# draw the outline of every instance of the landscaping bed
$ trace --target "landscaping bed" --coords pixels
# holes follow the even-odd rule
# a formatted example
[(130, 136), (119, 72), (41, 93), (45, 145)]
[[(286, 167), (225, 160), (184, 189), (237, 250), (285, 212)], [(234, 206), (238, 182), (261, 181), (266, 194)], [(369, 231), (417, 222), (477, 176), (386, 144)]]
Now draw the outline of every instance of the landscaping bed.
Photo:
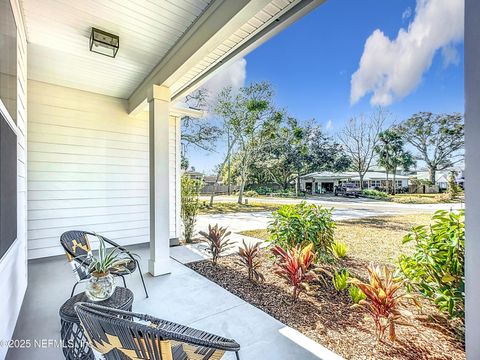
[[(257, 283), (248, 280), (246, 269), (240, 264), (237, 256), (233, 255), (220, 258), (215, 266), (210, 260), (189, 264), (188, 266), (246, 301), (266, 312), (283, 323), (296, 329), (317, 342), (347, 359), (465, 359), (463, 339), (460, 322), (452, 322), (429, 301), (419, 297), (422, 308), (409, 304), (407, 308), (413, 315), (412, 326), (396, 326), (397, 340), (393, 342), (386, 340), (377, 343), (374, 322), (364, 308), (353, 308), (347, 291), (336, 291), (329, 276), (324, 276), (325, 282), (318, 280), (311, 281), (309, 290), (301, 294), (297, 302), (292, 301), (292, 287), (280, 276), (276, 273), (272, 254), (267, 248), (261, 251), (259, 271), (265, 276), (265, 282)], [(407, 245), (401, 245), (401, 239), (413, 225), (429, 223), (431, 215), (412, 214), (402, 216), (358, 219), (338, 222), (334, 237), (347, 243), (349, 249), (347, 257), (323, 266), (332, 273), (336, 269), (347, 268), (351, 276), (366, 280), (367, 276), (366, 267), (372, 261), (378, 264), (393, 264), (400, 253), (409, 253), (412, 249)], [(245, 235), (263, 237), (269, 236), (265, 230), (245, 231)]]

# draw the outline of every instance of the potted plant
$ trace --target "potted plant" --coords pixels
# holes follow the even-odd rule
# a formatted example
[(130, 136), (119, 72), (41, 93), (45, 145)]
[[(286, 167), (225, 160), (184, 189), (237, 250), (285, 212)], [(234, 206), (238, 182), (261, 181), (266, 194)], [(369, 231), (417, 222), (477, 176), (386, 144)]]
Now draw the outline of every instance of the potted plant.
[(127, 265), (132, 259), (129, 254), (116, 247), (110, 250), (107, 250), (104, 239), (100, 236), (97, 236), (99, 240), (99, 249), (97, 255), (90, 255), (84, 260), (88, 265), (88, 270), (90, 274), (90, 278), (85, 291), (88, 298), (92, 301), (102, 301), (108, 299), (113, 293), (115, 289), (115, 281), (114, 277), (111, 273), (112, 270), (125, 270)]

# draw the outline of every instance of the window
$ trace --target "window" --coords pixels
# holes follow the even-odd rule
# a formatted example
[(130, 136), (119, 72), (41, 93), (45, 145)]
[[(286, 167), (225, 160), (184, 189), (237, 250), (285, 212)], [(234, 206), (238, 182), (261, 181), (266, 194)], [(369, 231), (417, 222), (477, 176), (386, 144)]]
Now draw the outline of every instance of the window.
[(16, 135), (3, 115), (0, 112), (0, 204), (0, 258), (3, 256), (15, 240), (17, 236), (17, 139)]
[(17, 138), (14, 130), (12, 120), (16, 124), (17, 102), (17, 40), (16, 36), (17, 32), (13, 12), (9, 0), (0, 0), (0, 260), (17, 238)]

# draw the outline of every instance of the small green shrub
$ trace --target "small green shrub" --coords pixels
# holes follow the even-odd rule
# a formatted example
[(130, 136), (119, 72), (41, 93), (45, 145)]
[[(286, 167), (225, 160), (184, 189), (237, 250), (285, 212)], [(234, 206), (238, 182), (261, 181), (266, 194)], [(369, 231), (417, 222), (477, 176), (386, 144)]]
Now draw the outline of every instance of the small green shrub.
[(434, 223), (430, 227), (426, 226), (414, 227), (410, 233), (404, 237), (403, 243), (414, 242), (416, 247), (412, 256), (402, 255), (399, 259), (400, 271), (404, 278), (408, 289), (417, 291), (427, 298), (435, 302), (438, 308), (446, 313), (452, 318), (464, 318), (465, 279), (464, 272), (465, 237), (464, 214), (464, 209), (457, 212), (437, 211), (433, 217)]
[(366, 189), (362, 190), (362, 195), (365, 195), (363, 196), (379, 199), (388, 199), (389, 197), (389, 196), (386, 192), (380, 191), (373, 189)]
[(285, 205), (273, 213), (273, 220), (269, 225), (268, 230), (271, 235), (270, 241), (275, 244), (285, 248), (293, 247), (309, 243), (313, 243), (314, 251), (318, 254), (323, 252), (331, 254), (334, 234), (335, 224), (332, 218), (332, 210), (319, 206), (304, 202), (294, 205)]
[(184, 226), (183, 233), (184, 241), (191, 244), (194, 233), (194, 229), (196, 224), (196, 220), (200, 207), (199, 194), (200, 184), (198, 180), (191, 179), (190, 177), (184, 175), (181, 179), (181, 208), (180, 215)]
[(351, 284), (349, 287), (349, 294), (351, 301), (355, 304), (359, 304), (360, 302), (361, 301), (366, 299), (366, 295), (363, 292), (358, 286)]
[(338, 241), (334, 241), (332, 245), (332, 249), (335, 256), (340, 259), (345, 257), (348, 249), (346, 244), (343, 242)]
[(258, 197), (259, 195), (256, 191), (252, 190), (248, 190), (250, 191), (247, 191), (243, 194), (247, 197)]
[(334, 286), (337, 291), (342, 291), (346, 289), (348, 285), (349, 274), (347, 270), (345, 269), (340, 270), (342, 271), (335, 271), (332, 278), (332, 282)]

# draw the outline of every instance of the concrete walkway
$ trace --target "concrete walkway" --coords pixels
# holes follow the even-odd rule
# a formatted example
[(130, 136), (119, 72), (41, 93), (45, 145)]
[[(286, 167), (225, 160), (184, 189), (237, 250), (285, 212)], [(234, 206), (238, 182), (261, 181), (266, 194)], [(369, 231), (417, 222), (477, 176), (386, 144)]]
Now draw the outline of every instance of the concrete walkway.
[[(190, 269), (171, 259), (171, 274), (158, 277), (146, 276), (146, 282), (151, 298), (145, 299), (139, 275), (135, 273), (127, 277), (127, 284), (135, 295), (133, 310), (194, 327), (235, 339), (241, 346), (240, 356), (242, 360), (303, 360), (324, 359), (340, 360), (338, 356), (234, 295)], [(14, 339), (60, 340), (60, 323), (58, 311), (63, 302), (68, 298), (74, 279), (71, 269), (64, 256), (29, 261), (29, 285), (14, 335)], [(42, 348), (32, 347), (21, 349), (11, 349), (7, 355), (6, 360), (59, 360), (64, 358), (60, 348), (50, 347)], [(148, 246), (136, 246), (131, 249), (141, 256), (144, 270), (148, 257)], [(227, 354), (224, 359), (234, 359), (234, 354)]]

